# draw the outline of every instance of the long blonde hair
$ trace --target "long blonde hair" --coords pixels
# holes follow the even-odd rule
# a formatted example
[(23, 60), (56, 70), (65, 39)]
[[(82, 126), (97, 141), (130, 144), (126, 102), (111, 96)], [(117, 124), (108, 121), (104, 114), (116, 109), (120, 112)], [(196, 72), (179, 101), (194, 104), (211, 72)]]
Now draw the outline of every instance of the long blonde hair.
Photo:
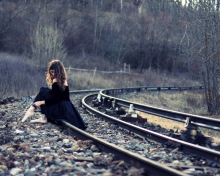
[(65, 86), (64, 84), (67, 79), (67, 76), (66, 71), (62, 63), (60, 62), (62, 61), (57, 60), (53, 60), (48, 63), (48, 65), (46, 75), (46, 80), (49, 87), (52, 87), (53, 82), (53, 78), (51, 74), (50, 75), (50, 70), (55, 70), (55, 71), (57, 82), (61, 90), (63, 91), (65, 90)]

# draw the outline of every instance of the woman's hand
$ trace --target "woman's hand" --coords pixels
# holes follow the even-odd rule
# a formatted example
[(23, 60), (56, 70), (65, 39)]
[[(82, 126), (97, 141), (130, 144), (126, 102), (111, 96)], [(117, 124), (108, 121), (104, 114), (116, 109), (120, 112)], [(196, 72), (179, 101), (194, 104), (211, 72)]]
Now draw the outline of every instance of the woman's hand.
[(45, 104), (45, 101), (38, 101), (31, 104), (33, 106), (39, 106)]

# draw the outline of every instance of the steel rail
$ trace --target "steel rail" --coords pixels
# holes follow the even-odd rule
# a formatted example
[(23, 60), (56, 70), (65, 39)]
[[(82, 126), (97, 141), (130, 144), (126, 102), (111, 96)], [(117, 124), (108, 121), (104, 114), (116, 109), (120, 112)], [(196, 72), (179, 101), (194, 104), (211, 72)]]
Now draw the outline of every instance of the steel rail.
[[(208, 117), (202, 116), (186, 113), (170, 110), (156, 107), (142, 104), (125, 100), (114, 97), (109, 95), (110, 93), (115, 94), (116, 94), (115, 91), (118, 92), (123, 92), (124, 90), (125, 89), (119, 90), (121, 89), (111, 89), (107, 90), (100, 90), (100, 92), (99, 92), (102, 97), (107, 97), (115, 100), (115, 103), (129, 108), (130, 104), (133, 104), (134, 109), (139, 110), (139, 111), (154, 115), (173, 120), (178, 121), (184, 123), (186, 123), (187, 119), (192, 125), (199, 127), (201, 127), (218, 131), (220, 131), (220, 120), (214, 119)], [(168, 88), (166, 90), (171, 90), (174, 88)], [(159, 89), (163, 89), (162, 87)], [(150, 88), (148, 89), (152, 89), (154, 88)]]
[(177, 146), (182, 151), (197, 155), (197, 156), (201, 156), (211, 161), (213, 161), (217, 163), (220, 163), (220, 152), (196, 145), (167, 136), (153, 131), (142, 128), (127, 122), (121, 120), (111, 116), (105, 114), (91, 107), (86, 103), (87, 99), (91, 99), (93, 97), (97, 95), (98, 94), (92, 94), (85, 96), (82, 100), (82, 105), (90, 112), (98, 116), (100, 116), (104, 119), (118, 125), (120, 127), (147, 139), (153, 141), (165, 144), (171, 144)]
[(88, 90), (80, 90), (72, 91), (68, 92), (71, 94), (69, 95), (74, 94), (87, 93), (98, 92), (102, 89), (90, 89)]
[[(148, 90), (154, 91), (175, 90), (180, 90), (178, 91), (185, 90), (194, 90), (201, 89), (205, 88), (202, 86), (186, 87), (154, 87), (143, 86), (139, 87), (130, 87), (124, 88), (108, 89), (112, 91), (113, 90), (117, 91), (117, 90), (121, 91), (119, 90), (128, 91), (132, 91), (137, 90), (135, 91)], [(104, 89), (88, 89), (86, 90), (82, 90), (70, 91), (70, 94), (85, 93), (86, 93), (98, 92)]]
[(180, 90), (178, 91), (187, 90), (193, 90), (204, 89), (204, 87), (203, 86), (199, 86), (183, 87), (157, 87), (159, 86), (154, 87), (143, 86), (139, 87), (133, 87), (121, 88), (107, 89), (103, 89), (101, 90), (106, 90), (110, 92), (122, 92), (137, 91), (137, 92), (143, 90), (158, 91), (173, 90)]
[(189, 175), (182, 172), (174, 169), (162, 164), (146, 158), (138, 154), (129, 151), (110, 143), (96, 137), (64, 121), (61, 122), (66, 126), (66, 127), (69, 133), (72, 135), (84, 140), (92, 140), (97, 147), (102, 151), (108, 153), (112, 153), (116, 156), (124, 160), (131, 165), (136, 167), (139, 168), (143, 168), (148, 172), (152, 173), (154, 175), (173, 176), (189, 176)]

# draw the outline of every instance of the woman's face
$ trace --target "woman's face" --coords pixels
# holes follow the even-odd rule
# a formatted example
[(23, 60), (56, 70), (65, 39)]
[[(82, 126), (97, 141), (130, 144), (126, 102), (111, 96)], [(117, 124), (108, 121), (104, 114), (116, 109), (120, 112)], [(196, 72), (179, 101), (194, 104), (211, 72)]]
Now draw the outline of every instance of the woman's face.
[(52, 78), (52, 79), (56, 78), (55, 70), (51, 70), (49, 71)]

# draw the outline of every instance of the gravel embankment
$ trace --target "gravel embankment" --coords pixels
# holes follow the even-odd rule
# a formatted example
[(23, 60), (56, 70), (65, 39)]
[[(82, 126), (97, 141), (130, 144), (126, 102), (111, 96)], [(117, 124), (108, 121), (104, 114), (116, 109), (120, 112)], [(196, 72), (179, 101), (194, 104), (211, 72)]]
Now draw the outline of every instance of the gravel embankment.
[[(67, 134), (64, 128), (51, 123), (43, 124), (31, 124), (27, 122), (32, 119), (38, 118), (40, 114), (37, 111), (34, 116), (26, 122), (20, 125), (18, 123), (22, 118), (30, 102), (20, 101), (4, 105), (0, 105), (0, 176), (7, 176), (13, 175), (20, 176), (66, 176), (73, 175), (71, 176), (98, 175), (102, 176), (125, 175), (141, 175), (141, 170), (128, 166), (124, 161), (115, 159), (114, 155), (100, 152), (98, 148), (90, 141), (83, 141)], [(79, 110), (86, 122), (89, 122), (90, 116), (83, 113), (81, 109), (78, 107), (80, 98), (82, 98), (78, 95), (74, 95), (72, 101)]]
[[(28, 175), (52, 175), (50, 176), (57, 175), (101, 175), (105, 176), (122, 175), (128, 175), (133, 176), (144, 175), (144, 171), (141, 169), (137, 169), (126, 164), (124, 161), (118, 160), (111, 154), (101, 153), (98, 148), (89, 141), (85, 141), (69, 136), (63, 128), (51, 123), (43, 124), (30, 124), (27, 122), (19, 126), (18, 121), (20, 121), (24, 114), (27, 107), (30, 102), (25, 103), (21, 101), (10, 104), (0, 105), (0, 128), (1, 132), (0, 145), (0, 175), (17, 175), (21, 176)], [(72, 95), (72, 101), (76, 108), (77, 108), (88, 125), (87, 132), (124, 148), (133, 152), (141, 154), (141, 155), (164, 164), (172, 165), (179, 170), (192, 175), (211, 176), (220, 176), (220, 172), (215, 163), (207, 161), (201, 157), (184, 154), (171, 146), (163, 145), (152, 143), (144, 139), (139, 138), (119, 128), (115, 125), (104, 121), (100, 119), (85, 113), (83, 109), (78, 105), (83, 95)], [(37, 118), (39, 114), (37, 113), (32, 119)], [(76, 160), (75, 157), (79, 157), (80, 161)]]

